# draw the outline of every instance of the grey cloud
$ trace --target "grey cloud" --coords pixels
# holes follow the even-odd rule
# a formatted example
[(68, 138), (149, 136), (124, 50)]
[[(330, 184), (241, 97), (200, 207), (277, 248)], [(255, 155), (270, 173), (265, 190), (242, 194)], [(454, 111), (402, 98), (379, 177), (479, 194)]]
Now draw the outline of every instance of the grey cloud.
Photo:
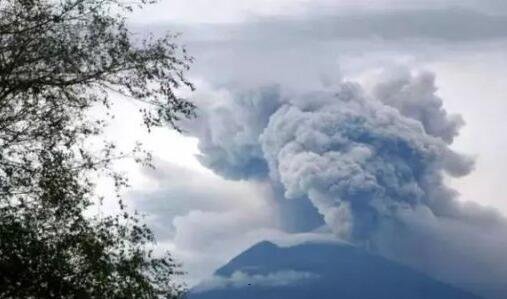
[(470, 5), (470, 7), (472, 7), (480, 11), (488, 12), (489, 13), (499, 15), (506, 15), (507, 13), (507, 3), (503, 0), (474, 0)]
[[(504, 29), (507, 24), (507, 17), (502, 15), (493, 15), (460, 8), (452, 8), (448, 9), (421, 9), (378, 11), (370, 11), (328, 14), (324, 15), (316, 15), (298, 18), (276, 19), (260, 21), (251, 25), (245, 25), (245, 32), (241, 32), (260, 40), (270, 38), (279, 37), (288, 39), (305, 37), (310, 40), (325, 40), (340, 39), (377, 38), (390, 40), (409, 39), (431, 39), (453, 41), (469, 41), (505, 38), (507, 34)], [(263, 30), (270, 27), (270, 30)]]
[[(294, 89), (303, 87), (316, 89), (322, 86), (322, 81), (335, 82), (340, 81), (343, 75), (377, 65), (382, 66), (402, 57), (424, 58), (425, 62), (456, 52), (465, 53), (471, 49), (489, 50), (504, 47), (507, 40), (507, 16), (484, 13), (470, 8), (407, 9), (348, 11), (335, 10), (291, 17), (276, 16), (269, 18), (260, 18), (237, 24), (198, 24), (194, 25), (156, 24), (149, 31), (162, 31), (169, 29), (183, 33), (181, 40), (196, 58), (196, 62), (191, 72), (191, 76), (203, 77), (217, 85), (228, 84), (250, 88), (274, 83)], [(143, 27), (137, 30), (147, 30)]]
[(422, 124), (426, 132), (430, 135), (441, 138), (448, 143), (452, 143), (454, 137), (458, 135), (459, 128), (464, 125), (464, 121), (460, 115), (448, 115), (443, 108), (443, 101), (436, 95), (435, 78), (433, 73), (425, 72), (412, 76), (407, 69), (403, 72), (396, 72), (393, 78), (388, 78), (390, 74), (384, 74), (384, 81), (378, 84), (374, 91), (375, 97), (387, 105), (396, 108), (403, 116), (417, 120)]
[[(273, 42), (285, 42), (299, 40), (323, 41), (338, 40), (361, 39), (406, 40), (429, 39), (453, 42), (467, 42), (494, 39), (501, 39), (507, 37), (507, 33), (504, 29), (507, 24), (507, 10), (500, 9), (487, 11), (475, 9), (476, 5), (468, 5), (461, 7), (417, 7), (410, 9), (379, 9), (335, 10), (331, 9), (295, 16), (277, 16), (256, 18), (243, 23), (223, 24), (205, 24), (183, 25), (174, 23), (165, 25), (156, 23), (152, 29), (157, 31), (167, 27), (180, 32), (184, 32), (188, 42), (198, 44), (202, 43), (217, 44), (224, 42), (259, 42), (269, 40)], [(499, 4), (487, 5), (491, 7), (500, 5), (500, 0)], [(507, 8), (502, 0), (501, 5)]]
[(274, 207), (269, 190), (260, 184), (236, 181), (227, 181), (213, 174), (192, 170), (159, 160), (155, 161), (156, 169), (144, 169), (143, 177), (154, 185), (147, 189), (134, 189), (128, 195), (129, 201), (133, 203), (133, 208), (149, 215), (149, 222), (160, 240), (166, 240), (174, 238), (177, 233), (177, 228), (175, 224), (175, 219), (179, 219), (191, 215), (195, 217), (203, 213), (213, 215), (219, 214), (231, 215), (230, 220), (235, 217), (241, 218), (244, 210), (249, 210), (251, 218), (249, 224), (253, 228), (260, 224), (273, 225), (273, 223), (267, 221), (264, 217), (274, 212)]
[(293, 16), (302, 15), (310, 13), (335, 11), (342, 12), (358, 11), (375, 12), (390, 12), (400, 10), (431, 10), (451, 8), (464, 8), (476, 11), (505, 15), (507, 6), (503, 0), (339, 0), (302, 0), (298, 1), (284, 0), (271, 1), (267, 0), (216, 0), (212, 2), (199, 0), (191, 1), (179, 0), (163, 1), (157, 5), (136, 13), (131, 18), (132, 22), (148, 23), (163, 20), (171, 20), (189, 23), (209, 22), (213, 23), (248, 22), (256, 18), (264, 16), (288, 15)]
[(262, 178), (267, 176), (268, 170), (258, 139), (262, 131), (267, 125), (270, 115), (274, 113), (281, 104), (279, 88), (273, 86), (246, 93), (233, 93), (231, 102), (227, 103), (213, 102), (204, 103), (200, 106), (198, 122), (189, 122), (186, 128), (192, 136), (199, 138), (199, 149), (202, 154), (198, 156), (202, 164), (227, 178), (239, 179), (244, 178)]

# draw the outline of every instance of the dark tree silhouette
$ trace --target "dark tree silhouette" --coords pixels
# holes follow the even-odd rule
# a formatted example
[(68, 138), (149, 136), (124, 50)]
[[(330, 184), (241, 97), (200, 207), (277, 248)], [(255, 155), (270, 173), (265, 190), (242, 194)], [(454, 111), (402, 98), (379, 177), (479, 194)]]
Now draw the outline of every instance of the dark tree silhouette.
[(0, 0), (0, 298), (173, 298), (181, 295), (183, 289), (174, 282), (174, 276), (180, 271), (170, 255), (156, 257), (150, 249), (154, 240), (151, 231), (140, 222), (136, 214), (128, 213), (117, 193), (121, 214), (104, 217), (84, 215), (100, 199), (94, 192), (95, 179), (100, 175), (112, 177), (117, 191), (127, 184), (126, 178), (112, 170), (111, 163), (116, 158), (132, 156), (142, 163), (150, 163), (141, 157), (142, 151), (138, 148), (128, 153), (117, 152), (113, 144), (107, 142), (101, 150), (86, 149), (86, 141), (91, 137), (100, 137), (107, 119), (93, 120), (87, 116), (91, 107), (102, 106), (109, 110), (111, 93), (121, 94), (125, 99), (139, 101), (146, 128), (168, 125), (177, 129), (177, 120), (193, 115), (194, 105), (174, 94), (174, 90), (183, 86), (193, 88), (183, 75), (192, 60), (170, 35), (136, 41), (127, 28), (125, 14), (152, 1), (96, 0)]

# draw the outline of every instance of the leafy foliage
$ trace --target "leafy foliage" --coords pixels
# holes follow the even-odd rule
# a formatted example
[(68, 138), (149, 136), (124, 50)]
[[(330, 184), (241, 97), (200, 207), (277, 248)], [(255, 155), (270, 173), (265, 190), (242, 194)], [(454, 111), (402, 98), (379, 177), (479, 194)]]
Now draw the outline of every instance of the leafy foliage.
[[(139, 221), (139, 217), (128, 213), (118, 194), (121, 214), (105, 217), (84, 215), (98, 199), (95, 191), (94, 180), (99, 174), (112, 177), (118, 191), (127, 184), (126, 178), (113, 170), (111, 164), (114, 159), (132, 155), (138, 157), (144, 152), (138, 147), (128, 154), (117, 153), (114, 144), (106, 143), (100, 151), (87, 149), (86, 142), (92, 137), (101, 135), (106, 124), (106, 119), (91, 120), (87, 115), (91, 108), (99, 105), (110, 109), (109, 94), (114, 93), (142, 103), (141, 113), (148, 130), (155, 126), (169, 125), (177, 129), (177, 120), (194, 115), (194, 105), (175, 94), (174, 90), (183, 86), (194, 88), (183, 76), (192, 60), (175, 42), (172, 35), (135, 42), (126, 25), (125, 13), (149, 3), (143, 0), (127, 4), (121, 0), (0, 0), (0, 298), (171, 298), (181, 296), (182, 289), (172, 279), (180, 270), (170, 255), (155, 258), (150, 248), (154, 240), (151, 231)], [(144, 164), (150, 160), (137, 159)]]

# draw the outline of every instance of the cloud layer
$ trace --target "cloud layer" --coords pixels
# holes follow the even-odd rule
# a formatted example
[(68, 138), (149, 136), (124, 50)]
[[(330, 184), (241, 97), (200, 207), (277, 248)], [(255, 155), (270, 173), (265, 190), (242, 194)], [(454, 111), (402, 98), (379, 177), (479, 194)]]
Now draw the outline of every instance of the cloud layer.
[(192, 290), (196, 293), (212, 290), (230, 288), (240, 288), (249, 286), (268, 287), (278, 287), (296, 284), (304, 280), (316, 279), (320, 276), (313, 273), (290, 270), (279, 271), (263, 275), (257, 274), (252, 275), (240, 271), (232, 273), (231, 277), (215, 276), (211, 279), (205, 281)]
[(211, 2), (204, 0), (195, 0), (191, 2), (183, 0), (175, 0), (171, 1), (161, 1), (156, 5), (135, 13), (132, 19), (137, 22), (150, 23), (156, 21), (174, 21), (188, 23), (229, 23), (244, 22), (261, 17), (267, 17), (280, 15), (291, 16), (326, 11), (380, 11), (413, 10), (421, 10), (455, 8), (465, 8), (487, 13), (504, 14), (507, 7), (505, 1), (499, 0), (275, 0), (218, 0)]

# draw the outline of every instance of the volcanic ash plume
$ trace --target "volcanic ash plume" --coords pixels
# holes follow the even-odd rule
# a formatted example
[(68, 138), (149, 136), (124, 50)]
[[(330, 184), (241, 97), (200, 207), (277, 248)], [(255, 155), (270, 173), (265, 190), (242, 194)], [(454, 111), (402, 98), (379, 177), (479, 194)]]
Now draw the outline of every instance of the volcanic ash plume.
[[(429, 134), (424, 124), (417, 119), (404, 116), (395, 108), (384, 104), (380, 101), (364, 96), (358, 85), (343, 83), (335, 92), (315, 92), (293, 99), (279, 108), (272, 116), (259, 140), (269, 166), (271, 178), (280, 181), (285, 188), (286, 198), (308, 197), (322, 215), (325, 221), (339, 237), (359, 241), (368, 239), (383, 219), (396, 217), (399, 211), (424, 206), (433, 211), (442, 206), (434, 201), (446, 201), (450, 199), (442, 183), (442, 172), (454, 175), (463, 175), (469, 172), (472, 162), (450, 150), (446, 141), (436, 134)], [(442, 189), (438, 198), (432, 197), (435, 189)], [(440, 116), (442, 110), (434, 110)]]
[[(203, 106), (203, 120), (191, 128), (192, 134), (200, 139), (201, 159), (205, 165), (228, 178), (266, 180), (275, 186), (282, 185), (285, 199), (308, 198), (336, 236), (416, 267), (447, 281), (458, 283), (487, 281), (493, 272), (501, 279), (507, 278), (507, 262), (494, 262), (507, 248), (503, 238), (483, 238), (486, 231), (507, 236), (503, 219), (495, 213), (480, 207), (458, 202), (455, 198), (455, 192), (444, 185), (444, 175), (457, 177), (468, 174), (474, 165), (470, 159), (453, 151), (450, 146), (463, 122), (459, 116), (448, 115), (442, 106), (442, 101), (435, 93), (434, 76), (429, 73), (411, 74), (407, 72), (379, 83), (368, 96), (358, 84), (342, 82), (332, 90), (315, 91), (296, 95), (282, 92), (277, 88), (268, 88), (253, 92), (230, 95), (230, 100)], [(475, 239), (479, 241), (466, 250), (462, 247), (465, 240)]]

